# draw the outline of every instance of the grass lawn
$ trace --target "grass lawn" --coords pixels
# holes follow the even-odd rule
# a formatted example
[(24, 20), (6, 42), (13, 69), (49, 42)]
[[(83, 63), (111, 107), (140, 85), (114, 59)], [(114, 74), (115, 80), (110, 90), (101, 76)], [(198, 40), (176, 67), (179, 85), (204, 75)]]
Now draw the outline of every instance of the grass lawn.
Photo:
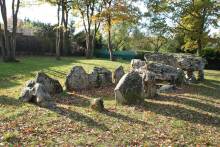
[[(220, 146), (220, 71), (206, 70), (206, 82), (195, 84), (191, 86), (185, 86), (179, 89), (176, 93), (159, 95), (159, 97), (152, 99), (146, 99), (145, 103), (141, 106), (116, 106), (114, 98), (113, 86), (105, 88), (95, 89), (81, 92), (65, 93), (55, 96), (57, 106), (56, 109), (43, 108), (32, 104), (25, 103), (21, 103), (18, 99), (21, 90), (26, 81), (34, 78), (36, 72), (42, 70), (58, 80), (64, 85), (65, 75), (55, 75), (53, 71), (57, 70), (63, 73), (68, 73), (73, 65), (81, 65), (89, 72), (95, 66), (102, 66), (112, 70), (121, 65), (127, 70), (129, 70), (129, 63), (125, 61), (120, 61), (114, 62), (98, 59), (87, 60), (83, 58), (64, 58), (60, 61), (56, 61), (54, 58), (44, 57), (26, 57), (20, 59), (20, 63), (4, 63), (0, 62), (0, 146), (10, 144), (35, 145), (67, 145), (98, 146), (145, 145), (195, 145), (197, 144), (209, 146)], [(105, 106), (108, 111), (102, 113), (94, 112), (88, 107), (90, 98), (103, 97)]]

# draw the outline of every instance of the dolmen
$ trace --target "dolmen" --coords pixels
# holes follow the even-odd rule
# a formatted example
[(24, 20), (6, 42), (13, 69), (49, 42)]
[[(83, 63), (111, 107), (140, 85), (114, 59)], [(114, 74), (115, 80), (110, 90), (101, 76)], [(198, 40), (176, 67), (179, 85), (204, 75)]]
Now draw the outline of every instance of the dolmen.
[(173, 67), (182, 69), (185, 73), (187, 81), (192, 82), (196, 80), (196, 78), (194, 72), (197, 71), (198, 71), (197, 81), (198, 80), (204, 80), (204, 70), (206, 62), (206, 60), (201, 57), (196, 56), (191, 54), (177, 54), (171, 53), (173, 54), (154, 53), (147, 52), (144, 56), (145, 60), (146, 63), (153, 62), (164, 64), (168, 65)]
[(145, 73), (147, 71), (151, 72), (155, 74), (155, 81), (158, 83), (165, 81), (171, 84), (181, 85), (184, 81), (184, 74), (182, 69), (178, 68), (162, 63), (160, 63), (151, 61), (149, 62), (143, 61), (139, 59), (133, 59), (131, 62), (131, 70), (137, 71), (137, 72), (141, 73)]
[(33, 102), (37, 104), (42, 104), (48, 101), (52, 100), (52, 96), (59, 93), (63, 92), (63, 89), (61, 85), (58, 80), (52, 78), (42, 72), (38, 72), (35, 79), (28, 81), (23, 89), (19, 98), (21, 101), (26, 102)]
[(199, 74), (197, 80), (204, 80), (204, 69), (206, 61), (203, 58), (188, 54), (173, 54), (151, 53), (146, 53), (144, 57), (145, 59), (144, 61), (139, 59), (135, 59), (131, 60), (131, 68), (130, 72), (126, 73), (119, 81), (115, 89), (114, 88), (116, 102), (120, 104), (138, 104), (143, 102), (145, 98), (149, 98), (154, 97), (159, 93), (163, 93), (172, 92), (176, 90), (176, 86), (180, 86), (185, 83), (191, 82), (196, 80), (194, 77), (194, 71), (198, 71)]

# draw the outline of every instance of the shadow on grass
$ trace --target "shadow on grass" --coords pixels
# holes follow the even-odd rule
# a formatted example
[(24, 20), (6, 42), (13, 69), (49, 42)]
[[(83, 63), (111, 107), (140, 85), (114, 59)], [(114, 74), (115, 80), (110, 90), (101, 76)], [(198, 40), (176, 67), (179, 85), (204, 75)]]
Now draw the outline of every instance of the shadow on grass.
[(65, 92), (64, 96), (61, 97), (63, 98), (56, 98), (56, 102), (60, 104), (69, 105), (73, 105), (79, 107), (88, 107), (90, 105), (90, 101), (89, 99), (84, 97), (84, 96), (73, 94), (69, 94)]
[(0, 88), (5, 89), (12, 87), (14, 87), (19, 85), (20, 84), (16, 82), (8, 79), (3, 79), (5, 80), (1, 79), (3, 80), (0, 79)]
[(207, 114), (203, 114), (198, 112), (181, 107), (169, 104), (164, 104), (153, 102), (146, 102), (144, 105), (144, 109), (148, 111), (151, 111), (156, 113), (159, 114), (166, 116), (173, 117), (186, 121), (188, 121), (192, 123), (197, 123), (210, 126), (220, 127), (220, 118), (218, 117), (211, 116)]
[(136, 119), (134, 119), (130, 117), (123, 115), (122, 114), (111, 111), (106, 110), (106, 111), (103, 112), (103, 114), (107, 115), (107, 116), (116, 118), (123, 121), (133, 123), (139, 124), (144, 126), (149, 125), (149, 124), (143, 121)]
[(192, 85), (192, 90), (189, 92), (192, 94), (200, 95), (213, 98), (216, 99), (220, 99), (220, 81), (210, 80), (205, 80), (205, 81), (201, 83), (195, 84)]
[(72, 121), (81, 122), (85, 124), (89, 127), (94, 128), (94, 127), (103, 131), (107, 131), (109, 130), (107, 126), (104, 124), (97, 122), (91, 118), (87, 116), (77, 112), (61, 107), (60, 107), (53, 103), (51, 106), (46, 106), (43, 108), (49, 109), (49, 110), (54, 112), (58, 114), (66, 117), (72, 120)]
[[(75, 94), (71, 94), (65, 93), (66, 96), (64, 98), (60, 99), (56, 99), (56, 102), (60, 104), (69, 105), (73, 105), (79, 107), (89, 107), (90, 103), (90, 101), (91, 97)], [(104, 114), (110, 117), (113, 117), (124, 121), (133, 123), (137, 123), (141, 125), (149, 125), (146, 122), (135, 119), (132, 118), (115, 112), (111, 111), (108, 111), (107, 109), (101, 114)], [(104, 92), (103, 95), (105, 95)], [(98, 97), (97, 94), (96, 97)], [(101, 89), (103, 90), (102, 87)]]
[(69, 105), (73, 105), (79, 107), (88, 107), (90, 103), (90, 100), (94, 98), (104, 98), (104, 100), (113, 100), (114, 98), (114, 88), (115, 86), (113, 84), (105, 87), (104, 87), (89, 89), (77, 92), (71, 92), (73, 93), (66, 92), (66, 91), (62, 93), (62, 95), (56, 97), (56, 102), (60, 104)]
[[(78, 63), (78, 61), (71, 58), (72, 59), (64, 59), (59, 61), (54, 58), (46, 57), (25, 57), (25, 58), (18, 59), (21, 61), (17, 63), (4, 63), (0, 61), (0, 85), (4, 85), (2, 86), (0, 86), (0, 88), (6, 89), (7, 88), (16, 86), (17, 84), (11, 80), (16, 81), (20, 76), (25, 77), (33, 77), (33, 72), (42, 71), (48, 69), (52, 67), (57, 67), (65, 65), (65, 66), (70, 65), (74, 63)], [(6, 83), (5, 80), (8, 81), (10, 82), (8, 83)]]
[(195, 98), (191, 99), (193, 98), (188, 98), (185, 96), (186, 97), (180, 96), (173, 96), (169, 95), (171, 96), (162, 96), (156, 97), (158, 98), (153, 100), (157, 101), (158, 101), (158, 100), (162, 102), (173, 102), (186, 105), (187, 106), (193, 107), (210, 113), (214, 113), (218, 115), (220, 115), (220, 108), (213, 105), (209, 104), (206, 103), (206, 100), (202, 100), (202, 102), (197, 101), (197, 99)]
[(22, 102), (17, 99), (6, 96), (2, 95), (4, 96), (0, 96), (0, 107), (1, 105), (8, 106), (18, 106), (22, 104)]

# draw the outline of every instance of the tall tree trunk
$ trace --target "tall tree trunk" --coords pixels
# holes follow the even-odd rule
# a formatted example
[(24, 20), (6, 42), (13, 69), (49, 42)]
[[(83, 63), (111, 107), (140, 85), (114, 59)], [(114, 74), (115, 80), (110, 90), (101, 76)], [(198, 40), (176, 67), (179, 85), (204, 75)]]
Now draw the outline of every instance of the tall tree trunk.
[(69, 34), (68, 27), (69, 13), (68, 7), (67, 3), (68, 4), (67, 0), (65, 0), (64, 5), (64, 9), (63, 7), (64, 11), (64, 17), (63, 22), (64, 20), (63, 24), (64, 22), (63, 38), (63, 53), (66, 55), (68, 55), (69, 51)]
[(95, 21), (95, 26), (92, 38), (91, 52), (92, 57), (94, 54), (94, 52), (96, 40), (97, 26), (96, 22)]
[(15, 0), (12, 0), (12, 9), (13, 25), (11, 38), (10, 39), (10, 34), (8, 30), (7, 14), (6, 1), (4, 0), (0, 0), (1, 13), (4, 25), (4, 35), (3, 40), (4, 40), (3, 44), (4, 48), (5, 51), (2, 50), (5, 57), (3, 57), (4, 61), (16, 61), (15, 58), (16, 40), (17, 22), (17, 16), (20, 4), (20, 0), (17, 0), (16, 4), (15, 5)]
[(91, 58), (92, 57), (91, 54), (92, 43), (91, 40), (91, 25), (90, 20), (88, 15), (87, 17), (88, 21), (87, 19), (88, 23), (88, 28), (86, 38), (86, 58)]
[(62, 54), (64, 50), (64, 45), (63, 47), (64, 43), (63, 45), (64, 33), (63, 34), (64, 31), (64, 23), (65, 19), (64, 16), (65, 18), (64, 13), (65, 6), (64, 2), (65, 4), (64, 0), (60, 0), (61, 6), (61, 20), (59, 30), (59, 38), (60, 52)]
[(11, 49), (10, 50), (9, 37), (8, 26), (7, 19), (7, 15), (6, 4), (5, 0), (0, 0), (1, 13), (3, 21), (4, 27), (4, 31), (3, 35), (4, 33), (3, 37), (4, 36), (3, 40), (4, 40), (3, 44), (5, 49), (5, 58), (4, 56), (5, 61), (10, 61)]
[(205, 7), (202, 12), (201, 18), (200, 29), (198, 30), (199, 32), (199, 37), (197, 41), (198, 48), (197, 51), (197, 55), (200, 56), (201, 54), (201, 53), (203, 46), (202, 44), (203, 36), (205, 29), (205, 27), (204, 29), (206, 19), (207, 11)]
[(11, 51), (13, 60), (15, 60), (16, 43), (16, 39), (17, 35), (16, 36), (17, 30), (17, 17), (20, 5), (20, 0), (17, 0), (16, 4), (15, 5), (15, 0), (13, 0), (12, 3), (12, 12), (13, 22), (13, 26), (11, 40)]
[(5, 49), (4, 44), (3, 45), (4, 39), (3, 32), (1, 28), (1, 24), (0, 26), (0, 45), (2, 57), (3, 61), (6, 61)]
[(60, 60), (60, 3), (58, 3), (57, 14), (57, 22), (58, 20), (57, 25), (58, 29), (57, 27), (56, 38), (56, 59), (59, 60)]
[(113, 61), (113, 53), (111, 39), (111, 17), (109, 14), (108, 21), (108, 47), (110, 60)]
[[(88, 33), (86, 36), (86, 58), (88, 58), (88, 59), (92, 57), (91, 54), (92, 43), (91, 40), (91, 35), (90, 34), (92, 33)], [(89, 32), (90, 32), (90, 31), (89, 30)]]
[(202, 42), (200, 37), (197, 41), (198, 46), (197, 51), (197, 55), (200, 56), (201, 55), (202, 47)]

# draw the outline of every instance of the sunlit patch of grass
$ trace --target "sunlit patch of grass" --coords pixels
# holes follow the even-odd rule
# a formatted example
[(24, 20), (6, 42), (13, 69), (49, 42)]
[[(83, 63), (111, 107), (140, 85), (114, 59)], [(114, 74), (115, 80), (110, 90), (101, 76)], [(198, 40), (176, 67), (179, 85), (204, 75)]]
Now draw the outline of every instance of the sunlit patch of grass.
[[(83, 66), (87, 72), (91, 72), (94, 66), (103, 66), (113, 71), (117, 67), (121, 65), (128, 71), (130, 67), (129, 62), (120, 60), (114, 62), (102, 59), (88, 59), (76, 57), (64, 57), (59, 61), (49, 57), (26, 57), (20, 59), (20, 63), (4, 63), (0, 62), (0, 139), (1, 145), (14, 144), (18, 143), (27, 146), (31, 145), (35, 146), (39, 145), (44, 146), (66, 145), (99, 146), (137, 146), (146, 145), (150, 146), (169, 145), (183, 146), (194, 145), (216, 146), (220, 144), (220, 118), (219, 114), (220, 110), (220, 71), (205, 71), (206, 75), (206, 81), (188, 86), (184, 87), (176, 93), (160, 95), (159, 97), (152, 99), (148, 99), (140, 106), (122, 106), (116, 105), (114, 98), (114, 85), (104, 88), (94, 89), (78, 92), (64, 92), (58, 95), (54, 96), (56, 105), (56, 108), (47, 108), (39, 107), (33, 104), (21, 103), (18, 99), (21, 90), (26, 81), (34, 78), (38, 71), (44, 71), (52, 77), (58, 79), (64, 87), (65, 76), (71, 69), (75, 65)], [(92, 111), (89, 107), (89, 102), (91, 98), (103, 97), (106, 111), (102, 113)], [(52, 69), (64, 73), (62, 76), (54, 75)]]
[(19, 135), (18, 131), (13, 131), (15, 132), (5, 132), (2, 136), (1, 140), (3, 141), (1, 142), (5, 142), (11, 144), (16, 144), (20, 142)]

